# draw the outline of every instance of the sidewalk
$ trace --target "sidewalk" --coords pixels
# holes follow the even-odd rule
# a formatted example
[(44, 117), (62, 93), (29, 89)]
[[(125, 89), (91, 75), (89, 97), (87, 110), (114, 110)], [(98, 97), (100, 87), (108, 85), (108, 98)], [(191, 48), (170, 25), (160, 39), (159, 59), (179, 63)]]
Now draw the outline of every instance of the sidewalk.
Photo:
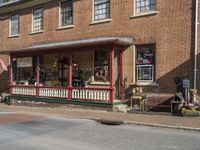
[(35, 107), (19, 106), (0, 104), (0, 111), (12, 111), (20, 113), (24, 113), (28, 114), (28, 113), (41, 115), (56, 116), (66, 117), (81, 118), (93, 119), (95, 120), (111, 122), (117, 122), (129, 125), (139, 125), (156, 127), (167, 128), (179, 129), (192, 131), (196, 131), (200, 132), (200, 117), (181, 117), (164, 115), (160, 115), (138, 114), (134, 114), (118, 113), (110, 112), (102, 110), (95, 110), (76, 108), (62, 107), (57, 107), (53, 108), (47, 107)]

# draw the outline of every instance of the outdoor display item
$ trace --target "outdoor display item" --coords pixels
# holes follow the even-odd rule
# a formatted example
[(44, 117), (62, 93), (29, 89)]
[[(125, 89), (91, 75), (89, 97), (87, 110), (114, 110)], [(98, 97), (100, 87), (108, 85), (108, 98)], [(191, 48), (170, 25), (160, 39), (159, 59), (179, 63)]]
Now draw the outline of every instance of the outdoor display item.
[(199, 107), (198, 103), (195, 107), (195, 105), (191, 103), (185, 106), (182, 106), (181, 110), (181, 114), (184, 116), (200, 116), (200, 112), (198, 111), (199, 109)]

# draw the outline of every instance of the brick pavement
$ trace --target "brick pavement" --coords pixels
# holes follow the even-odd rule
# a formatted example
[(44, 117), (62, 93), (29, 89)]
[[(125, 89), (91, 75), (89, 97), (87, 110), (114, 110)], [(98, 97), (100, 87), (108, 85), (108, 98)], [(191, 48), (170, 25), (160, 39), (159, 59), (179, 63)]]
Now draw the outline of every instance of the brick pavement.
[(17, 106), (12, 106), (14, 105), (9, 106), (4, 104), (0, 104), (0, 111), (12, 111), (20, 113), (31, 114), (48, 115), (46, 116), (57, 115), (62, 117), (85, 118), (98, 119), (114, 121), (118, 121), (135, 122), (150, 124), (156, 124), (165, 125), (180, 126), (194, 128), (199, 128), (200, 130), (200, 117), (180, 117), (168, 115), (158, 115), (152, 114), (154, 115), (146, 114), (132, 114), (120, 113), (110, 112), (102, 110), (83, 109), (79, 108), (59, 107), (52, 108), (48, 107), (37, 107)]

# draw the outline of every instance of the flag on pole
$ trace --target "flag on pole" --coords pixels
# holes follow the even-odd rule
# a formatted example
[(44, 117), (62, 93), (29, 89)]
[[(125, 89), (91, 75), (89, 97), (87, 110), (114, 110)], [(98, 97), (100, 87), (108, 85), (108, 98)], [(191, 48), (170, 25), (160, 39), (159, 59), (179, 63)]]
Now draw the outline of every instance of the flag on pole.
[(0, 59), (0, 63), (4, 71), (8, 71), (7, 67), (1, 58)]

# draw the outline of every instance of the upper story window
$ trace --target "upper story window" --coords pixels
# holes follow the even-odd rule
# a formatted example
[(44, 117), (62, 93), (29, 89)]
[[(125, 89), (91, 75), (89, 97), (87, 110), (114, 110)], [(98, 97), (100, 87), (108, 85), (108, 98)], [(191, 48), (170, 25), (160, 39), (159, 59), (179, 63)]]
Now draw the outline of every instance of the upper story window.
[(19, 14), (13, 14), (15, 15), (11, 15), (10, 22), (10, 35), (13, 36), (14, 35), (18, 35), (20, 30), (20, 18)]
[(64, 1), (60, 3), (60, 25), (61, 27), (71, 25), (73, 24), (73, 0), (66, 0), (68, 1)]
[(35, 32), (43, 30), (43, 8), (37, 8), (33, 10), (33, 17), (32, 28), (33, 26), (32, 31)]
[(0, 8), (2, 6), (11, 4), (17, 2), (22, 1), (20, 0), (0, 0)]
[(155, 11), (156, 7), (156, 0), (136, 0), (136, 14), (141, 13), (152, 11)]
[(155, 78), (154, 75), (155, 77), (155, 45), (153, 44), (149, 44), (151, 45), (144, 45), (136, 46), (136, 71), (137, 81), (144, 81), (153, 82)]
[(94, 19), (95, 21), (100, 20), (101, 20), (105, 19), (110, 18), (110, 0), (94, 0)]

